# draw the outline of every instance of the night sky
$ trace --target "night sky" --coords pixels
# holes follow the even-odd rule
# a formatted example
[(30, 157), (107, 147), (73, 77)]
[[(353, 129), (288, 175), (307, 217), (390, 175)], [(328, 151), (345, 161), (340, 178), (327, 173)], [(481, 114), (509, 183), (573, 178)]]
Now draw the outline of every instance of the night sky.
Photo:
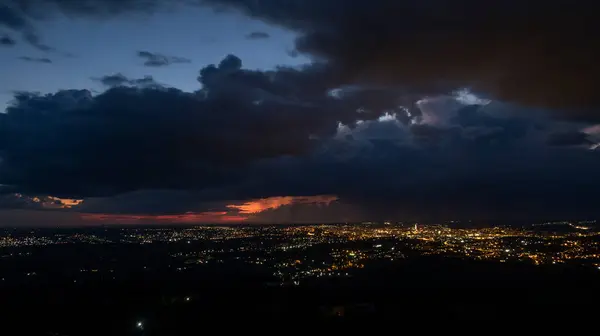
[(600, 216), (600, 88), (600, 39), (593, 1), (461, 0), (93, 0), (3, 0), (0, 5), (0, 141), (0, 226), (178, 223), (330, 222), (374, 220), (457, 220), (498, 221), (553, 219), (591, 219)]

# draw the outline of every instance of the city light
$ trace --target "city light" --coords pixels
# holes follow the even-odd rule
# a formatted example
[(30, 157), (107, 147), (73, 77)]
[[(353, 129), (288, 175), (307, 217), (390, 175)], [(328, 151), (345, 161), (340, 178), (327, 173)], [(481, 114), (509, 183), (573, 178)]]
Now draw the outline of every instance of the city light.
[[(164, 244), (174, 245), (174, 249), (164, 256), (170, 260), (168, 270), (175, 272), (188, 272), (207, 265), (242, 263), (268, 269), (281, 285), (293, 285), (302, 279), (336, 277), (351, 277), (371, 262), (378, 261), (396, 262), (416, 256), (432, 256), (456, 259), (490, 261), (501, 263), (518, 262), (534, 265), (577, 265), (600, 269), (600, 233), (596, 228), (595, 221), (541, 223), (524, 227), (505, 226), (456, 228), (456, 223), (441, 224), (405, 223), (378, 223), (269, 226), (199, 226), (183, 228), (122, 228), (108, 231), (104, 234), (97, 232), (59, 232), (51, 234), (47, 232), (26, 231), (20, 234), (6, 233), (0, 236), (0, 247), (8, 248), (5, 253), (0, 255), (5, 260), (32, 256), (32, 248), (57, 245), (109, 245), (120, 244), (131, 245)], [(113, 265), (91, 265), (87, 267), (79, 266), (70, 281), (85, 284), (87, 280), (104, 278), (118, 281), (123, 278)], [(22, 276), (31, 279), (44, 279), (43, 271), (35, 269), (23, 270)], [(144, 272), (163, 272), (145, 261), (135, 266)], [(183, 296), (180, 300), (190, 303), (192, 296)], [(314, 249), (319, 249), (319, 253), (315, 256)], [(186, 247), (178, 251), (177, 246)]]

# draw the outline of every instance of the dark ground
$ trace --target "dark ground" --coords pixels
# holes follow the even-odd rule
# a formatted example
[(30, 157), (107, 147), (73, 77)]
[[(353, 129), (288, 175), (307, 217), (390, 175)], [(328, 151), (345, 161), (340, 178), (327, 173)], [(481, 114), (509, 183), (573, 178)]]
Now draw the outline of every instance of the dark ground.
[[(231, 266), (186, 273), (154, 273), (134, 274), (120, 281), (89, 281), (85, 283), (69, 283), (58, 281), (32, 284), (24, 283), (1, 287), (0, 317), (4, 335), (194, 335), (229, 332), (295, 333), (305, 329), (315, 334), (321, 328), (383, 328), (390, 325), (417, 325), (428, 330), (445, 327), (446, 323), (493, 323), (504, 326), (509, 325), (594, 322), (598, 319), (600, 270), (555, 266), (550, 267), (478, 262), (433, 258), (415, 258), (396, 263), (373, 264), (349, 279), (335, 279), (303, 282), (298, 286), (270, 287), (264, 284), (272, 279), (266, 275), (249, 268)], [(135, 326), (138, 321), (143, 321), (143, 330)]]

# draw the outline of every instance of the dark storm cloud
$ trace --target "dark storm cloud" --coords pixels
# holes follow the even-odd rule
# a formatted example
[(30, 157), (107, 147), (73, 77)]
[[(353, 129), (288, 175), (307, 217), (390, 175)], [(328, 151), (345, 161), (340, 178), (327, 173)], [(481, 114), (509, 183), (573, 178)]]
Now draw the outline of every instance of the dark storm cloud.
[(3, 35), (5, 36), (0, 37), (0, 46), (12, 46), (16, 45), (16, 40), (7, 35)]
[(266, 39), (270, 38), (270, 35), (268, 33), (260, 31), (256, 31), (248, 34), (246, 36), (247, 39), (255, 40), (260, 39)]
[[(349, 220), (364, 219), (518, 218), (548, 216), (598, 216), (600, 154), (596, 148), (597, 126), (552, 120), (553, 114), (581, 121), (595, 119), (598, 40), (595, 21), (591, 21), (593, 2), (532, 2), (511, 0), (499, 2), (465, 0), (458, 3), (438, 0), (413, 1), (359, 0), (204, 0), (209, 3), (241, 9), (254, 17), (295, 30), (301, 35), (293, 49), (322, 61), (300, 69), (282, 68), (268, 72), (244, 70), (240, 59), (232, 55), (199, 71), (202, 88), (195, 94), (158, 86), (139, 86), (124, 76), (112, 78), (113, 88), (95, 97), (85, 90), (66, 90), (44, 96), (20, 92), (0, 120), (0, 180), (6, 191), (63, 196), (120, 196), (91, 200), (83, 210), (97, 212), (181, 212), (202, 202), (251, 199), (273, 196), (331, 194), (341, 197), (327, 216)], [(108, 16), (119, 13), (155, 10), (161, 1), (29, 1), (18, 1), (31, 7), (19, 7), (27, 23), (36, 4), (53, 4), (69, 15)], [(485, 93), (492, 103), (466, 106), (453, 97), (442, 95), (466, 87)]]
[[(332, 93), (320, 74), (327, 69), (315, 65), (301, 69), (282, 68), (267, 72), (244, 70), (238, 57), (228, 56), (219, 63), (201, 69), (199, 79), (204, 88), (193, 94), (159, 86), (150, 88), (117, 86), (95, 97), (85, 90), (68, 90), (46, 95), (22, 93), (16, 95), (15, 102), (0, 119), (2, 163), (0, 178), (6, 192), (67, 197), (87, 197), (87, 201), (71, 210), (104, 213), (181, 213), (187, 211), (224, 211), (228, 200), (243, 200), (275, 196), (338, 195), (340, 201), (324, 212), (327, 218), (363, 219), (518, 218), (552, 215), (564, 216), (597, 214), (599, 153), (577, 145), (577, 141), (559, 134), (594, 133), (597, 127), (553, 121), (546, 116), (503, 103), (464, 106), (451, 96), (428, 98), (411, 107), (398, 107), (400, 99), (387, 89), (343, 88)], [(287, 220), (306, 220), (319, 218), (318, 208), (312, 208), (303, 217), (281, 208)], [(113, 83), (130, 80), (121, 75)], [(271, 218), (284, 218), (271, 213)]]
[(44, 63), (48, 64), (52, 63), (52, 60), (48, 58), (42, 58), (34, 57), (22, 56), (18, 58), (18, 59), (29, 62), (40, 63)]
[(140, 86), (147, 87), (158, 86), (162, 86), (157, 82), (156, 82), (152, 76), (146, 76), (141, 78), (135, 79), (130, 78), (120, 73), (117, 73), (112, 75), (107, 75), (97, 78), (92, 78), (92, 80), (98, 81), (103, 85), (108, 87), (127, 86)]
[(249, 15), (296, 31), (302, 34), (295, 45), (299, 51), (329, 62), (330, 66), (337, 71), (339, 81), (343, 83), (371, 83), (401, 86), (416, 92), (434, 94), (464, 87), (488, 94), (491, 98), (516, 102), (528, 105), (581, 110), (567, 111), (571, 117), (584, 118), (597, 117), (598, 98), (596, 81), (600, 76), (600, 68), (597, 63), (600, 51), (595, 3), (588, 1), (575, 2), (563, 0), (545, 2), (516, 0), (496, 1), (465, 0), (457, 2), (438, 0), (411, 1), (401, 0), (361, 0), (357, 1), (331, 0), (308, 1), (300, 0), (206, 0), (205, 2), (239, 9)]
[[(327, 96), (327, 88), (319, 79), (319, 67), (309, 67), (302, 70), (287, 68), (266, 72), (241, 69), (241, 59), (229, 55), (218, 65), (209, 65), (201, 70), (199, 79), (204, 88), (196, 93), (187, 93), (174, 88), (136, 86), (132, 87), (118, 86), (96, 96), (85, 90), (65, 90), (52, 94), (19, 93), (0, 120), (2, 161), (0, 182), (8, 190), (68, 197), (110, 195), (142, 189), (201, 189), (233, 183), (243, 177), (242, 169), (256, 160), (287, 155), (300, 155), (310, 151), (316, 138), (328, 137), (336, 132), (338, 120), (349, 124), (358, 118), (369, 119), (378, 117), (384, 111), (357, 112), (363, 100), (347, 102)], [(123, 82), (127, 77), (116, 75), (111, 83)]]
[(162, 54), (145, 51), (140, 51), (137, 54), (140, 58), (144, 59), (144, 65), (150, 67), (160, 67), (175, 64), (187, 63), (191, 63), (191, 60), (186, 58), (174, 56), (170, 56)]
[[(464, 128), (454, 127), (435, 133), (435, 141), (423, 142), (417, 137), (412, 137), (409, 129), (401, 123), (389, 121), (382, 123), (367, 123), (353, 131), (352, 140), (347, 137), (333, 140), (326, 149), (307, 158), (280, 159), (257, 169), (254, 182), (241, 187), (251, 197), (256, 197), (257, 190), (274, 194), (336, 194), (344, 202), (363, 215), (359, 220), (393, 218), (422, 220), (427, 219), (436, 220), (452, 218), (491, 219), (539, 218), (545, 216), (598, 216), (597, 202), (599, 198), (600, 182), (595, 177), (595, 171), (600, 168), (600, 153), (584, 149), (571, 149), (567, 147), (552, 147), (545, 144), (545, 136), (537, 136), (535, 129), (528, 130), (531, 135), (515, 139), (506, 135), (515, 133), (510, 127), (495, 132), (494, 136), (489, 139), (466, 136)], [(361, 135), (370, 128), (380, 128), (396, 128), (395, 136), (387, 139)]]
[(589, 135), (583, 132), (579, 131), (572, 131), (570, 132), (563, 132), (551, 134), (548, 138), (548, 144), (555, 146), (568, 146), (591, 145), (595, 143), (589, 139)]
[(399, 86), (419, 94), (445, 93), (454, 89), (468, 87), (496, 99), (566, 110), (561, 112), (572, 118), (587, 119), (596, 118), (598, 105), (595, 81), (600, 75), (596, 61), (599, 49), (594, 2), (560, 0), (547, 2), (512, 0), (491, 3), (477, 0), (463, 0), (457, 3), (440, 0), (411, 1), (405, 0), (363, 0), (355, 1), (333, 0), (306, 1), (302, 0), (186, 0), (177, 1), (155, 0), (96, 0), (78, 1), (56, 0), (11, 0), (0, 8), (0, 24), (16, 30), (33, 32), (30, 22), (33, 18), (44, 18), (57, 11), (74, 16), (110, 17), (118, 14), (137, 13), (149, 13), (182, 4), (209, 4), (222, 9), (228, 7), (240, 9), (249, 15), (296, 31), (302, 34), (295, 45), (298, 51), (329, 62), (338, 84), (371, 83)]
[[(473, 219), (538, 219), (545, 216), (573, 217), (599, 215), (597, 205), (600, 182), (594, 177), (600, 166), (600, 153), (579, 147), (563, 147), (548, 141), (566, 126), (547, 120), (541, 128), (539, 120), (512, 116), (511, 105), (491, 104), (487, 106), (459, 107), (455, 114), (469, 113), (469, 122), (463, 125), (455, 121), (442, 125), (404, 123), (396, 119), (360, 122), (353, 128), (342, 127), (334, 137), (319, 142), (313, 150), (303, 155), (257, 160), (240, 171), (232, 171), (230, 182), (191, 192), (173, 191), (130, 193), (122, 197), (92, 202), (85, 211), (130, 213), (149, 212), (180, 212), (184, 209), (202, 211), (223, 209), (201, 207), (202, 202), (238, 199), (253, 199), (282, 195), (300, 196), (322, 194), (339, 195), (340, 201), (325, 209), (316, 206), (286, 207), (260, 215), (254, 220), (321, 221), (391, 219), (437, 220), (450, 218)], [(573, 124), (571, 133), (576, 133), (577, 126)], [(502, 117), (501, 109), (507, 109)], [(490, 122), (491, 115), (497, 120)]]

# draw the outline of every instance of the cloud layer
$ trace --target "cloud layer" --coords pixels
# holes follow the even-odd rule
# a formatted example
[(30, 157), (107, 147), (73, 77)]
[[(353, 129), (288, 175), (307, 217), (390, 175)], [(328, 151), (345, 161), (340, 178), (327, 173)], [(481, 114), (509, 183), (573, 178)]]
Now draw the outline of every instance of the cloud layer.
[(30, 57), (26, 56), (22, 56), (18, 59), (28, 62), (39, 63), (44, 63), (48, 64), (52, 63), (52, 60), (48, 58)]
[(243, 69), (241, 60), (231, 54), (218, 64), (201, 68), (198, 78), (203, 87), (194, 94), (158, 85), (146, 86), (122, 75), (104, 78), (109, 90), (96, 96), (85, 90), (66, 90), (51, 94), (19, 93), (0, 120), (2, 160), (0, 179), (4, 192), (87, 199), (75, 210), (103, 214), (117, 213), (166, 214), (225, 212), (228, 217), (249, 214), (252, 207), (281, 220), (281, 208), (301, 208), (287, 219), (326, 210), (312, 205), (335, 202), (327, 208), (329, 218), (348, 216), (352, 212), (355, 219), (381, 218), (502, 217), (534, 217), (551, 213), (559, 215), (595, 214), (600, 182), (594, 177), (600, 166), (599, 152), (589, 149), (598, 143), (597, 126), (553, 120), (548, 112), (505, 103), (480, 101), (466, 91), (421, 99), (410, 105), (400, 92), (385, 88), (347, 87), (331, 91), (326, 69), (316, 64), (299, 69), (285, 68), (265, 72)]
[[(239, 178), (239, 169), (261, 159), (306, 153), (314, 147), (312, 137), (330, 136), (335, 133), (338, 121), (351, 122), (357, 118), (361, 100), (347, 102), (324, 95), (327, 89), (318, 82), (316, 69), (299, 70), (284, 68), (271, 72), (250, 71), (241, 68), (241, 59), (229, 55), (218, 65), (210, 65), (202, 69), (198, 78), (203, 85), (203, 89), (193, 94), (166, 87), (122, 86), (133, 82), (119, 75), (104, 79), (105, 83), (116, 86), (95, 97), (87, 90), (66, 90), (51, 94), (18, 93), (15, 101), (1, 117), (2, 136), (0, 148), (3, 152), (2, 177), (0, 182), (30, 192), (55, 194), (59, 196), (89, 196), (108, 195), (145, 188), (202, 188), (221, 183), (231, 183)], [(382, 111), (360, 114), (367, 118), (377, 117)]]
[(262, 39), (266, 39), (270, 38), (270, 35), (268, 33), (259, 31), (254, 31), (256, 32), (252, 32), (247, 35), (246, 36), (247, 39), (255, 40)]
[(438, 0), (411, 1), (403, 0), (361, 0), (352, 2), (340, 0), (307, 1), (297, 0), (280, 1), (262, 0), (205, 0), (219, 6), (231, 6), (253, 17), (294, 30), (301, 34), (296, 46), (298, 50), (328, 62), (336, 70), (339, 81), (348, 84), (354, 82), (384, 84), (404, 87), (408, 90), (431, 94), (467, 87), (496, 99), (529, 105), (579, 110), (569, 112), (570, 116), (597, 118), (597, 110), (587, 110), (598, 105), (596, 84), (600, 68), (596, 65), (600, 50), (597, 39), (587, 37), (599, 35), (592, 2), (552, 1), (548, 2), (512, 0), (491, 3), (477, 0), (464, 0), (457, 2)]
[[(594, 2), (561, 0), (548, 2), (512, 0), (490, 3), (474, 0), (465, 0), (455, 3), (439, 0), (362, 0), (351, 2), (340, 0), (305, 1), (299, 0), (98, 0), (73, 1), (65, 0), (10, 0), (0, 7), (0, 26), (22, 32), (25, 40), (43, 50), (52, 49), (42, 44), (33, 24), (37, 20), (52, 17), (52, 13), (60, 12), (72, 16), (109, 18), (130, 13), (150, 13), (184, 5), (209, 5), (220, 10), (232, 8), (251, 16), (298, 32), (297, 51), (327, 62), (331, 69), (332, 79), (340, 84), (366, 83), (392, 85), (420, 94), (436, 94), (466, 87), (496, 99), (528, 105), (560, 109), (571, 118), (598, 119), (596, 80), (600, 74), (596, 61), (600, 50), (597, 39), (588, 37), (598, 35)], [(187, 59), (141, 51), (138, 56), (146, 58), (145, 65), (160, 66), (188, 61)], [(259, 32), (250, 36), (265, 37)]]
[[(561, 0), (534, 7), (531, 2), (511, 0), (496, 4), (467, 0), (450, 6), (447, 1), (235, 0), (205, 0), (196, 2), (234, 10), (298, 32), (295, 51), (309, 55), (315, 62), (299, 68), (281, 67), (271, 71), (248, 70), (234, 54), (199, 70), (197, 92), (188, 92), (160, 85), (151, 77), (132, 79), (120, 73), (94, 78), (109, 89), (96, 95), (86, 90), (66, 90), (45, 94), (18, 92), (13, 103), (0, 118), (0, 183), (6, 194), (0, 203), (9, 208), (38, 208), (54, 197), (85, 200), (69, 210), (88, 213), (91, 220), (126, 220), (128, 214), (137, 214), (139, 221), (200, 220), (211, 218), (246, 218), (295, 221), (401, 219), (585, 217), (600, 215), (597, 205), (600, 180), (595, 177), (600, 169), (597, 88), (597, 40), (583, 38), (595, 34), (587, 1), (563, 7)], [(0, 7), (0, 24), (29, 36), (31, 44), (37, 35), (31, 24), (38, 9), (51, 7), (72, 15), (110, 16), (161, 9), (166, 1), (108, 1), (12, 0), (13, 7)], [(190, 62), (183, 58), (139, 51), (147, 67)]]
[(145, 76), (141, 78), (131, 78), (127, 77), (121, 73), (117, 73), (112, 75), (107, 75), (97, 78), (92, 78), (92, 80), (100, 82), (103, 85), (107, 87), (131, 86), (144, 87), (160, 87), (161, 85), (157, 82), (156, 82), (152, 76)]
[(139, 51), (137, 54), (140, 58), (144, 59), (144, 66), (151, 67), (162, 67), (175, 64), (180, 64), (191, 63), (191, 60), (186, 58), (175, 56), (170, 56), (158, 53), (155, 53), (147, 51)]

